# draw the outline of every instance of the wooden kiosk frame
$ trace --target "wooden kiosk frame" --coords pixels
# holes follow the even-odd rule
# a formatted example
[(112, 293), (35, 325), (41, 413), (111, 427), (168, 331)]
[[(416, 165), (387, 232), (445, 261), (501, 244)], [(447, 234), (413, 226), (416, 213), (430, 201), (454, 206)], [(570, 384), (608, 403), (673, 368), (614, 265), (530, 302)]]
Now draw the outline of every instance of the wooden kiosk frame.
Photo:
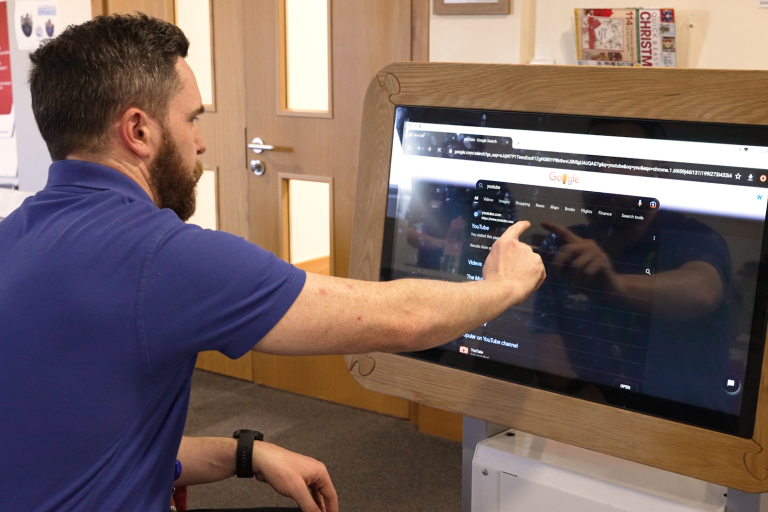
[[(624, 68), (482, 65), (426, 63), (395, 63), (381, 70), (368, 88), (364, 109), (350, 270), (350, 278), (378, 281), (381, 260), (395, 109), (399, 105), (617, 117), (659, 120), (768, 125), (768, 72)], [(365, 388), (528, 432), (536, 435), (752, 493), (768, 491), (768, 357), (764, 356), (753, 439), (745, 439), (613, 407), (393, 354), (376, 353), (346, 356), (347, 365), (356, 380)]]

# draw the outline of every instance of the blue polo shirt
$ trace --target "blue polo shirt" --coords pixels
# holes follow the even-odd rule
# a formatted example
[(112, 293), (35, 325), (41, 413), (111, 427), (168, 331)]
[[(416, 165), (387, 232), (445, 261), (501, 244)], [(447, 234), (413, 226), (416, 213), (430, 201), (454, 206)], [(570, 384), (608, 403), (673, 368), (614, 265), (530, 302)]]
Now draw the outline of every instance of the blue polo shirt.
[(57, 161), (51, 166), (47, 186), (0, 223), (0, 511), (168, 511), (175, 461), (186, 418), (192, 373), (199, 351), (217, 350), (234, 359), (244, 355), (282, 318), (304, 286), (305, 273), (239, 237), (182, 223), (170, 209), (159, 209), (135, 182), (111, 168), (80, 161)]

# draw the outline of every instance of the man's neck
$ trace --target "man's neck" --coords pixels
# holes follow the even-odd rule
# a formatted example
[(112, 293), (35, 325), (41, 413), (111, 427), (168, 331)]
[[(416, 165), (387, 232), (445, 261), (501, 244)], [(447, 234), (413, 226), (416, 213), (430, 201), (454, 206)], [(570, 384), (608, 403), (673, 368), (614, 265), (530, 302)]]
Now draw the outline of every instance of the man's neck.
[(96, 156), (81, 154), (71, 154), (66, 157), (67, 160), (77, 160), (95, 163), (111, 168), (125, 175), (135, 182), (148, 194), (152, 201), (156, 203), (155, 195), (151, 185), (151, 180), (147, 166), (143, 162), (135, 163), (127, 162), (108, 156)]

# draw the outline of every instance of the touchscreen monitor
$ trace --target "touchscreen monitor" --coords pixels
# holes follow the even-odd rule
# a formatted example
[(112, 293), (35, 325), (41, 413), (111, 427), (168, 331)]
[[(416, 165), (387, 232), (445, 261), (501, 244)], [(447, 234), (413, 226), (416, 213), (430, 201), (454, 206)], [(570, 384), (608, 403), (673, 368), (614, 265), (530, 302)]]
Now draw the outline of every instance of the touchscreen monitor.
[(439, 364), (744, 437), (752, 436), (766, 329), (765, 219), (768, 202), (768, 128), (763, 127), (397, 106), (380, 279), (422, 278), (461, 281), (482, 280), (484, 261), (494, 241), (512, 224), (525, 219), (532, 225), (520, 238), (542, 256), (548, 274), (544, 284), (527, 300), (458, 339), (435, 349), (405, 355)]

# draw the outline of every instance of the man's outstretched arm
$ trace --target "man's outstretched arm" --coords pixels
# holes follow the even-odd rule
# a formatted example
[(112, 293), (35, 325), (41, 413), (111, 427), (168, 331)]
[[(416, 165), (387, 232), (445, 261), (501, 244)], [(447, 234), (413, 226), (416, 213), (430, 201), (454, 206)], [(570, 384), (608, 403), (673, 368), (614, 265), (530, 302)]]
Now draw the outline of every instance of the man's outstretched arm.
[(527, 222), (518, 222), (507, 230), (494, 244), (483, 268), (483, 281), (460, 283), (409, 279), (378, 283), (307, 274), (307, 281), (297, 300), (282, 319), (253, 349), (261, 352), (284, 355), (349, 354), (373, 351), (393, 352), (423, 350), (451, 341), (497, 316), (508, 308), (525, 300), (544, 281), (545, 273), (541, 259), (529, 246), (518, 241), (520, 234), (531, 225)]

